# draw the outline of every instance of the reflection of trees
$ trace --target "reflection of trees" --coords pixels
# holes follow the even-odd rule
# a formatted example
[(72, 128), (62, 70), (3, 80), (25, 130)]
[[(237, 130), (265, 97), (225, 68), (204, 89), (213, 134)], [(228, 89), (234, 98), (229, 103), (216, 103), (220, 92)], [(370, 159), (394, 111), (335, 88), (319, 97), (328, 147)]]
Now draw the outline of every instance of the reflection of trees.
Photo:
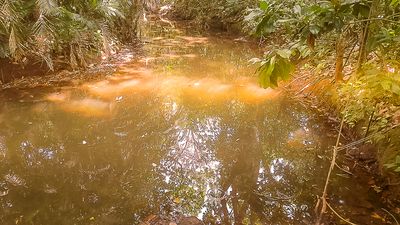
[[(168, 137), (162, 133), (172, 126), (171, 122), (165, 119), (158, 108), (153, 106), (160, 104), (156, 99), (152, 102), (147, 99), (137, 99), (134, 105), (124, 104), (115, 119), (105, 119), (97, 118), (89, 119), (60, 112), (56, 110), (47, 108), (45, 114), (37, 114), (25, 109), (16, 112), (10, 109), (7, 129), (14, 129), (12, 133), (0, 128), (2, 133), (9, 133), (6, 137), (8, 149), (6, 163), (0, 166), (0, 188), (9, 190), (8, 194), (0, 199), (0, 223), (5, 224), (13, 223), (22, 216), (22, 223), (47, 224), (93, 223), (98, 224), (125, 224), (129, 221), (137, 221), (142, 217), (152, 212), (158, 212), (160, 206), (164, 201), (162, 187), (153, 164), (157, 164), (165, 153), (164, 145), (169, 142)], [(14, 114), (21, 115), (17, 120), (13, 120)]]
[[(196, 105), (187, 112), (183, 112), (177, 117), (181, 120), (172, 132), (176, 137), (175, 145), (171, 148), (163, 165), (164, 175), (168, 180), (171, 190), (178, 187), (192, 188), (197, 194), (180, 192), (178, 196), (193, 204), (188, 212), (196, 214), (200, 211), (207, 223), (216, 224), (242, 224), (246, 221), (253, 223), (260, 222), (264, 223), (285, 224), (295, 222), (304, 223), (310, 216), (309, 204), (313, 204), (312, 196), (307, 193), (310, 189), (305, 183), (313, 174), (314, 159), (310, 153), (301, 153), (306, 149), (292, 149), (286, 145), (292, 133), (300, 128), (309, 126), (307, 119), (300, 109), (286, 108), (277, 103), (270, 104), (266, 106), (251, 106), (242, 104), (238, 102), (232, 102), (224, 106), (218, 105), (200, 106)], [(199, 202), (205, 202), (201, 208)]]
[(312, 170), (309, 169), (313, 167), (312, 158), (297, 158), (297, 153), (290, 152), (286, 145), (290, 133), (302, 125), (299, 115), (293, 114), (289, 110), (275, 103), (266, 107), (246, 106), (239, 104), (232, 104), (229, 109), (229, 113), (221, 121), (221, 131), (216, 144), (216, 154), (221, 164), (221, 174), (219, 182), (219, 189), (212, 194), (219, 197), (218, 205), (214, 203), (206, 215), (207, 219), (215, 223), (234, 224), (242, 224), (246, 221), (253, 224), (257, 222), (279, 224), (286, 224), (294, 221), (303, 222), (304, 217), (308, 218), (309, 214), (304, 202), (312, 203), (312, 199), (305, 199), (301, 191), (307, 192), (303, 184), (304, 180), (313, 176)]

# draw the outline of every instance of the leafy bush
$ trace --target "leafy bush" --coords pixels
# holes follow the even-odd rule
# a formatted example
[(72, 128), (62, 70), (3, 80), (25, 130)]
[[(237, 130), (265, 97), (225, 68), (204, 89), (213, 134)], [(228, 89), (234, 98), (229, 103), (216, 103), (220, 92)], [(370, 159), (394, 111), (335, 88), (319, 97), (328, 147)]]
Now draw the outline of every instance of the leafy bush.
[[(400, 124), (400, 68), (398, 64), (396, 66), (392, 64), (382, 65), (378, 65), (375, 63), (369, 63), (364, 65), (361, 71), (349, 81), (341, 86), (339, 90), (339, 99), (342, 113), (346, 122), (352, 126), (362, 126), (365, 132), (374, 133), (374, 139), (375, 143), (381, 143), (384, 147), (385, 151), (381, 152), (381, 156), (383, 163), (390, 162), (395, 156), (395, 163), (390, 163), (385, 165), (388, 169), (393, 169), (397, 172), (400, 172), (398, 163), (399, 153), (398, 145), (394, 145), (390, 142), (397, 141), (398, 135), (397, 128)], [(389, 131), (392, 129), (397, 129), (387, 133), (380, 131)]]
[(396, 125), (398, 123), (396, 115), (400, 112), (400, 77), (399, 68), (388, 65), (382, 68), (382, 67), (373, 63), (370, 63), (365, 65), (360, 73), (345, 84), (339, 89), (339, 98), (343, 107), (342, 112), (347, 123), (354, 125), (359, 122), (370, 118), (370, 115), (373, 114), (373, 123), (371, 127), (371, 130), (377, 131), (388, 126)]

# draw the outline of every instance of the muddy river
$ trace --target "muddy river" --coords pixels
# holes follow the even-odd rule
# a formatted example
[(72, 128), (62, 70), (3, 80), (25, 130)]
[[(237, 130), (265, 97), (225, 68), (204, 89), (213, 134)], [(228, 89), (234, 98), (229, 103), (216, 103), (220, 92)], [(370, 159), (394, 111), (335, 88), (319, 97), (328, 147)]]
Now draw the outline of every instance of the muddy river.
[[(100, 225), (120, 225), (137, 224), (149, 215), (162, 215), (172, 218), (182, 216), (196, 216), (207, 224), (312, 224), (315, 218), (314, 209), (318, 195), (321, 195), (337, 130), (323, 122), (323, 118), (281, 90), (265, 89), (260, 88), (254, 75), (255, 68), (248, 60), (262, 54), (256, 44), (221, 33), (201, 34), (188, 27), (164, 23), (151, 24), (144, 34), (144, 55), (138, 58), (126, 53), (114, 73), (101, 80), (49, 90), (33, 89), (14, 89), (1, 91), (0, 114), (0, 224), (55, 225), (87, 224)], [(335, 169), (330, 187), (330, 203), (343, 216), (361, 224), (382, 224), (370, 214), (380, 206), (371, 190), (355, 177)]]

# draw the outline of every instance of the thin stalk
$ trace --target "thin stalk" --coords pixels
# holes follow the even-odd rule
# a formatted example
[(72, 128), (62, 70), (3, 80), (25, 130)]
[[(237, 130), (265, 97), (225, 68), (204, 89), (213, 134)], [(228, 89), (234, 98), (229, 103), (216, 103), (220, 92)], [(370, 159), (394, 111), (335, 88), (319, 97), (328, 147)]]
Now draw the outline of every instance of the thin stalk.
[(380, 208), (386, 212), (393, 218), (397, 225), (399, 225), (399, 223), (395, 216), (390, 212), (384, 208)]
[(326, 203), (330, 210), (338, 217), (343, 221), (351, 225), (356, 225), (356, 224), (351, 222), (348, 220), (344, 218), (339, 214), (331, 207), (329, 203)]
[(372, 123), (375, 111), (373, 111), (370, 116), (368, 125), (366, 131), (365, 136), (364, 134), (364, 138), (367, 137)]
[[(336, 162), (337, 155), (338, 151), (338, 147), (340, 142), (340, 139), (344, 123), (344, 118), (343, 118), (340, 125), (339, 133), (337, 137), (336, 143), (333, 152), (333, 154), (330, 166), (327, 177), (326, 179), (324, 188), (323, 193), (321, 197), (322, 202), (322, 206), (317, 219), (316, 224), (316, 225), (320, 225), (321, 223), (322, 217), (325, 212), (326, 212), (327, 202), (326, 198), (328, 193), (328, 187), (331, 175), (332, 172), (335, 166)], [(319, 202), (319, 200), (316, 207), (317, 208), (318, 208)]]

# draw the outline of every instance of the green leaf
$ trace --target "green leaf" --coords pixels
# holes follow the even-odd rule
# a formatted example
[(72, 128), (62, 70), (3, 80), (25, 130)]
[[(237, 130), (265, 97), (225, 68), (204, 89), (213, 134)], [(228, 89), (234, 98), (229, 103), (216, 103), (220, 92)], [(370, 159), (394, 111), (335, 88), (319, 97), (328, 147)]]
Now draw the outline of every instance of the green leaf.
[(268, 33), (270, 33), (274, 31), (274, 21), (270, 15), (265, 15), (261, 22), (257, 25), (256, 32), (256, 34), (261, 36), (262, 35)]
[[(285, 80), (290, 77), (290, 73), (294, 70), (294, 66), (289, 59), (290, 55), (288, 50), (281, 50), (279, 55), (278, 51), (270, 54), (267, 58), (270, 58), (259, 68), (259, 76), (260, 84), (263, 88), (274, 87), (278, 87), (278, 80)], [(284, 58), (280, 54), (281, 54), (288, 58)]]
[(300, 5), (296, 5), (293, 7), (293, 11), (295, 14), (299, 14), (300, 15), (302, 11), (301, 6)]
[(391, 164), (384, 164), (385, 167), (389, 169), (396, 167), (397, 165), (393, 163), (389, 163)]
[(394, 94), (399, 95), (400, 95), (400, 87), (397, 83), (393, 83), (392, 85), (392, 89), (391, 90)]
[(362, 4), (364, 3), (358, 2), (360, 3), (355, 3), (353, 7), (353, 15), (357, 17), (364, 18), (368, 18), (370, 9), (371, 8), (367, 5)]
[(281, 49), (283, 50), (278, 50), (276, 51), (278, 55), (285, 59), (289, 59), (292, 53), (292, 51), (288, 49)]
[(319, 26), (315, 25), (310, 25), (309, 27), (309, 31), (314, 35), (318, 35), (321, 29)]
[(392, 0), (390, 4), (390, 7), (395, 8), (400, 4), (400, 0)]
[(268, 9), (269, 5), (265, 0), (261, 0), (259, 3), (259, 8), (264, 11), (266, 11)]

